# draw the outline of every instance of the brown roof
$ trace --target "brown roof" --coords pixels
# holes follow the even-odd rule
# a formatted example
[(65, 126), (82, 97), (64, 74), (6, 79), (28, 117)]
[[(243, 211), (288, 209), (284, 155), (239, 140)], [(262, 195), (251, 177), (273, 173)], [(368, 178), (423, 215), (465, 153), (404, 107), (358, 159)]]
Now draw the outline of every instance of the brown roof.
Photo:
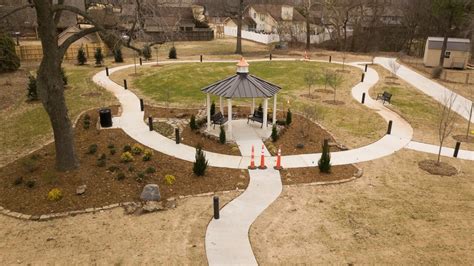
[[(282, 7), (286, 5), (279, 5), (259, 4), (253, 4), (248, 6), (254, 8), (256, 12), (261, 13), (267, 13), (277, 21), (283, 21), (283, 19), (281, 16)], [(293, 17), (292, 21), (305, 21), (305, 20), (304, 16), (293, 7)]]
[(156, 7), (146, 13), (147, 17), (145, 20), (145, 30), (150, 31), (162, 31), (167, 28), (178, 26), (183, 26), (190, 27), (195, 26), (194, 17), (191, 7)]

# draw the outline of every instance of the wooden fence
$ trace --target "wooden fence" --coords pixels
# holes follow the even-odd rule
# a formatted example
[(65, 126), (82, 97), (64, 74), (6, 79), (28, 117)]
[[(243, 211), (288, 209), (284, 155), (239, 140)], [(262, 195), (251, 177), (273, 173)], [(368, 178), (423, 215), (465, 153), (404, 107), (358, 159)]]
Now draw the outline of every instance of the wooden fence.
[[(15, 46), (16, 53), (22, 61), (40, 61), (43, 56), (42, 45), (22, 45), (20, 46)], [(94, 60), (94, 55), (97, 48), (101, 48), (104, 55), (108, 55), (109, 51), (108, 47), (103, 43), (89, 43), (82, 46), (84, 50), (89, 61)], [(80, 45), (71, 45), (66, 52), (65, 57), (64, 55), (64, 60), (76, 60), (77, 55), (78, 51), (81, 47)]]

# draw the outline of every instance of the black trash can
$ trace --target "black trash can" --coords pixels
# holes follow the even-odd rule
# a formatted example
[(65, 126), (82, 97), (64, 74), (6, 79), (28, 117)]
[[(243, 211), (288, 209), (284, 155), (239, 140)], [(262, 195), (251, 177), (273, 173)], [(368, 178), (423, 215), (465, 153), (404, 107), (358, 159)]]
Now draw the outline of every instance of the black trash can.
[(111, 109), (109, 108), (103, 108), (99, 110), (100, 119), (100, 123), (101, 127), (106, 128), (111, 127), (112, 125), (112, 120)]

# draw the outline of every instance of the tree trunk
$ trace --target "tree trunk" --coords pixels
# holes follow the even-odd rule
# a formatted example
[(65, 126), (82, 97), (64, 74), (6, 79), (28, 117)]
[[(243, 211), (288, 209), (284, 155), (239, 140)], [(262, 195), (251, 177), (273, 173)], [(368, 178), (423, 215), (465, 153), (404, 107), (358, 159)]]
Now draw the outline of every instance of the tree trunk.
[(56, 166), (58, 170), (63, 171), (71, 170), (77, 168), (79, 164), (76, 155), (74, 144), (74, 135), (72, 125), (68, 115), (68, 112), (64, 95), (64, 86), (61, 74), (62, 55), (59, 51), (55, 21), (51, 8), (51, 2), (37, 0), (35, 3), (38, 25), (38, 33), (41, 40), (43, 52), (43, 57), (37, 75), (37, 80), (38, 94), (49, 117), (53, 129), (56, 152)]
[(310, 23), (309, 18), (310, 20), (309, 10), (306, 18), (306, 50), (308, 50), (310, 49), (311, 41), (311, 37), (310, 39), (311, 35), (310, 28)]
[(243, 0), (240, 0), (237, 15), (237, 40), (235, 53), (238, 54), (242, 54), (242, 26), (243, 8)]
[(447, 48), (448, 36), (447, 32), (444, 37), (443, 43), (442, 46), (440, 58), (439, 63), (439, 67), (443, 68), (445, 59), (445, 55)]

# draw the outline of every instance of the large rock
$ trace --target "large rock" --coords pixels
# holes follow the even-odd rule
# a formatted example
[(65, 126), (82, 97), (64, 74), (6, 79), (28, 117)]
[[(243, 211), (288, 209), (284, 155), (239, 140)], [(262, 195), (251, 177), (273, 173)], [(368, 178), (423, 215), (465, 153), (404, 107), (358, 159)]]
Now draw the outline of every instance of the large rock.
[(140, 196), (141, 200), (146, 201), (158, 201), (162, 198), (161, 197), (158, 184), (147, 184), (143, 189), (143, 190)]

